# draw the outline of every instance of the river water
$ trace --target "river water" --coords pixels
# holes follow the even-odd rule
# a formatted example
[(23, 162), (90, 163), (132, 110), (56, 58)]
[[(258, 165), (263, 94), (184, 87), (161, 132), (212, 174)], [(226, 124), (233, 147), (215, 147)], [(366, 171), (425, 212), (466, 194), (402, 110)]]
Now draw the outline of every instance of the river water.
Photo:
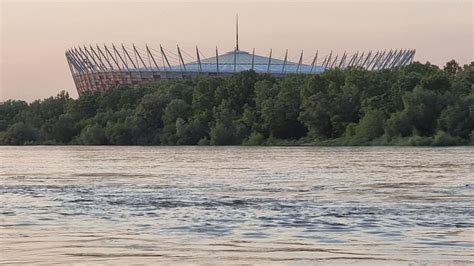
[(70, 264), (81, 263), (118, 265), (123, 264), (183, 263), (282, 264), (342, 264), (405, 265), (410, 264), (461, 265), (474, 263), (474, 147), (438, 148), (383, 147), (114, 147), (38, 146), (34, 147), (0, 147), (0, 263)]

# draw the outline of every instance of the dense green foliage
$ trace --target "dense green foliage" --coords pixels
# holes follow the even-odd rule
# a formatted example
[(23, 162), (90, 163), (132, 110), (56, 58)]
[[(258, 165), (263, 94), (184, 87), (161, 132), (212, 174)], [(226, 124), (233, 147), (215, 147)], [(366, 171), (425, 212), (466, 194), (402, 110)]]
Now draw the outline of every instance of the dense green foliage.
[(140, 145), (296, 145), (303, 144), (326, 145), (473, 145), (474, 138), (474, 63), (461, 67), (452, 60), (442, 69), (430, 64), (413, 63), (400, 69), (393, 70), (367, 71), (362, 69), (330, 70), (318, 75), (290, 75), (278, 78), (257, 74), (252, 71), (238, 73), (230, 77), (200, 77), (196, 79), (179, 79), (144, 84), (133, 87), (121, 86), (102, 93), (90, 93), (82, 95), (79, 99), (71, 99), (65, 91), (56, 96), (30, 103), (9, 100), (0, 104), (0, 144), (9, 145), (35, 144)]

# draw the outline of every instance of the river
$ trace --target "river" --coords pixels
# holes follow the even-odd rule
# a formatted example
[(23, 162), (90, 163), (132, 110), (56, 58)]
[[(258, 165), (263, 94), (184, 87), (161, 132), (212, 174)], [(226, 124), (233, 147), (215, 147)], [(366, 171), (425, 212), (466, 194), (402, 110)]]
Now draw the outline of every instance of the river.
[(443, 264), (461, 265), (474, 263), (474, 147), (434, 148), (390, 147), (98, 147), (76, 146), (26, 146), (22, 147), (0, 147), (0, 263), (15, 264), (152, 264), (157, 263), (216, 264), (285, 264), (372, 265)]

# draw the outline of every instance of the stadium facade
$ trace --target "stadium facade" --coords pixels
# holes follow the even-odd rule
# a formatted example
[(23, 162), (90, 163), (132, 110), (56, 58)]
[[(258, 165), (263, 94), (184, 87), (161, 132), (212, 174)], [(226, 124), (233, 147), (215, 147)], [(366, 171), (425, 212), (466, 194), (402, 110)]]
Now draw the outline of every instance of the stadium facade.
[(197, 46), (192, 56), (177, 45), (175, 52), (165, 49), (161, 44), (155, 49), (151, 46), (138, 47), (133, 44), (130, 48), (122, 44), (120, 46), (113, 44), (93, 47), (92, 45), (68, 49), (65, 53), (75, 85), (79, 95), (89, 91), (104, 91), (112, 87), (123, 84), (134, 85), (149, 81), (154, 81), (163, 79), (188, 78), (199, 76), (224, 76), (243, 71), (252, 70), (258, 73), (267, 73), (274, 76), (280, 76), (288, 74), (311, 74), (320, 73), (328, 69), (337, 68), (359, 67), (369, 70), (377, 70), (401, 67), (413, 61), (416, 50), (411, 49), (387, 50), (360, 52), (349, 54), (345, 52), (340, 56), (332, 53), (323, 56), (317, 51), (308, 58), (304, 60), (304, 51), (300, 53), (298, 62), (294, 62), (288, 59), (288, 49), (282, 58), (274, 58), (271, 48), (266, 56), (256, 54), (254, 48), (251, 52), (239, 50), (238, 39), (238, 25), (237, 23), (236, 45), (234, 50), (220, 55), (216, 46), (215, 56), (205, 58)]

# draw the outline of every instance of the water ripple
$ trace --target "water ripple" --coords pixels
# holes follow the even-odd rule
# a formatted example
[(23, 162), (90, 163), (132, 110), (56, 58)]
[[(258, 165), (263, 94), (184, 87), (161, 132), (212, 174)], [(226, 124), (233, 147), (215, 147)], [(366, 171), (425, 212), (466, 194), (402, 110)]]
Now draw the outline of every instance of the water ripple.
[[(473, 148), (368, 148), (270, 147), (266, 148), (230, 147), (0, 147), (0, 243), (3, 263), (43, 263), (54, 260), (61, 264), (76, 263), (91, 259), (95, 262), (113, 259), (122, 263), (150, 263), (154, 261), (205, 263), (217, 259), (225, 262), (292, 263), (351, 263), (355, 260), (367, 264), (435, 262), (474, 263), (474, 219)], [(19, 260), (17, 254), (22, 254), (24, 259)], [(9, 155), (22, 153), (21, 157)]]

